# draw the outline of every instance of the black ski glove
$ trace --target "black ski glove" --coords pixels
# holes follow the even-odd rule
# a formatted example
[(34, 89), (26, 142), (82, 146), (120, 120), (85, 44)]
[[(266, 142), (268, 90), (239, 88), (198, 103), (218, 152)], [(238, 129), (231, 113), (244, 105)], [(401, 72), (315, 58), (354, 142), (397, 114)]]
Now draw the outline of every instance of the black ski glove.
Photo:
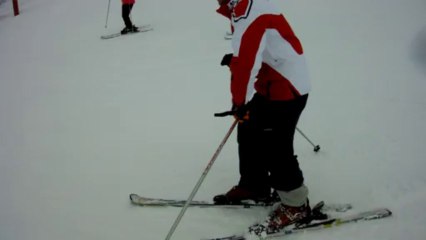
[(232, 107), (232, 111), (235, 118), (240, 122), (241, 122), (249, 120), (249, 110), (247, 105), (246, 104), (239, 106), (233, 105)]
[(229, 68), (233, 55), (232, 53), (228, 53), (230, 54), (225, 54), (222, 59), (220, 64), (222, 65), (220, 66), (228, 66)]

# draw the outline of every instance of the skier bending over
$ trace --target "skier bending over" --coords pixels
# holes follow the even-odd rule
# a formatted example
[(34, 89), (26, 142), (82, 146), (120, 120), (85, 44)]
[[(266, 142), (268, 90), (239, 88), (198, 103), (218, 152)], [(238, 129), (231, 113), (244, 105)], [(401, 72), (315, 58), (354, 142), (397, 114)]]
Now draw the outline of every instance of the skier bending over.
[(237, 139), (238, 143), (240, 179), (238, 184), (226, 193), (214, 197), (215, 203), (237, 203), (248, 199), (258, 201), (266, 200), (271, 198), (271, 187), (275, 190), (279, 197), (281, 202), (277, 208), (270, 214), (264, 223), (250, 226), (250, 234), (262, 235), (277, 232), (288, 225), (302, 221), (307, 218), (310, 213), (308, 198), (308, 189), (304, 184), (304, 178), (297, 159), (294, 153), (293, 144), (294, 134), (298, 120), (306, 104), (310, 88), (310, 83), (302, 45), (285, 18), (269, 0), (218, 0), (220, 6), (217, 12), (229, 18), (234, 29), (232, 41), (233, 54), (225, 54), (221, 64), (230, 66), (231, 77), (232, 110), (239, 121)]

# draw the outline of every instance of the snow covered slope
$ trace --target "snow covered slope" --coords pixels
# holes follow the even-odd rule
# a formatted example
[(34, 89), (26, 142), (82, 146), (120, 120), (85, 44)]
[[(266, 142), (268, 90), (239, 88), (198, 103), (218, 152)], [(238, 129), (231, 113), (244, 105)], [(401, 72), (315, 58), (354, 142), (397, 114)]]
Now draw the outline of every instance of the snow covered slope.
[[(108, 22), (105, 28), (108, 1), (93, 0), (89, 1), (19, 0), (21, 15), (14, 17), (10, 1), (0, 1), (0, 240), (71, 240), (164, 239), (180, 209), (176, 208), (140, 208), (129, 205), (128, 194), (134, 192), (147, 196), (186, 199), (232, 122), (232, 118), (216, 119), (212, 113), (230, 109), (228, 69), (218, 66), (222, 56), (230, 51), (230, 42), (222, 39), (230, 24), (215, 12), (217, 1), (184, 0), (177, 1), (137, 0), (131, 19), (138, 25), (153, 24), (154, 31), (104, 41), (99, 36), (122, 29), (120, 1), (112, 1)], [(309, 187), (311, 201), (351, 202), (359, 209), (383, 206), (395, 211), (392, 218), (367, 224), (361, 223), (332, 230), (291, 236), (298, 240), (339, 240), (372, 239), (377, 240), (426, 239), (426, 209), (426, 154), (425, 150), (426, 88), (426, 2), (422, 0), (355, 1), (351, 0), (274, 0), (289, 20), (304, 45), (312, 76), (313, 90), (298, 127), (323, 148), (317, 155), (300, 135), (296, 136), (295, 147)], [(267, 214), (261, 210), (227, 210), (190, 208), (172, 239), (184, 240), (225, 235), (238, 232)], [(196, 196), (200, 200), (209, 200), (214, 195), (227, 190), (238, 181), (236, 141), (233, 134)]]

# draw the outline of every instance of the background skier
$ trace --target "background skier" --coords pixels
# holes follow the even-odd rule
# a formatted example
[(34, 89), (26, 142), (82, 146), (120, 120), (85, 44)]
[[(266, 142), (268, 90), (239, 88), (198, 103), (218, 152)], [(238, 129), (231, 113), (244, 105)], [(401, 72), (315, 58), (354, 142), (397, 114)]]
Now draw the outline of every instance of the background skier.
[(135, 0), (121, 0), (122, 2), (122, 16), (125, 26), (123, 30), (122, 29), (121, 34), (126, 34), (130, 32), (134, 32), (138, 31), (138, 27), (134, 26), (130, 18), (131, 11), (135, 2)]

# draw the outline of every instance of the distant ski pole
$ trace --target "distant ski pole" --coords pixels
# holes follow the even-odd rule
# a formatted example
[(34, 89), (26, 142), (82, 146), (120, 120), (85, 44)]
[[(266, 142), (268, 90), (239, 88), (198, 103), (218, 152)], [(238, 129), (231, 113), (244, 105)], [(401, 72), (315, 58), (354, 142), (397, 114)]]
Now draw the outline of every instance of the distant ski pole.
[(191, 193), (188, 198), (186, 202), (172, 226), (167, 235), (166, 240), (169, 240), (173, 234), (187, 209), (192, 201), (194, 197), (201, 185), (208, 173), (216, 159), (220, 153), (223, 147), (232, 133), (238, 121), (234, 119), (234, 121), (224, 138), (220, 144), (218, 148), (209, 162), (203, 173), (199, 179)]
[(314, 152), (318, 152), (320, 150), (320, 146), (319, 145), (315, 145), (300, 129), (296, 127), (296, 130), (310, 143), (314, 148)]
[(109, 15), (110, 7), (111, 0), (109, 0), (108, 3), (107, 12), (106, 19), (105, 28), (107, 28), (108, 20)]

